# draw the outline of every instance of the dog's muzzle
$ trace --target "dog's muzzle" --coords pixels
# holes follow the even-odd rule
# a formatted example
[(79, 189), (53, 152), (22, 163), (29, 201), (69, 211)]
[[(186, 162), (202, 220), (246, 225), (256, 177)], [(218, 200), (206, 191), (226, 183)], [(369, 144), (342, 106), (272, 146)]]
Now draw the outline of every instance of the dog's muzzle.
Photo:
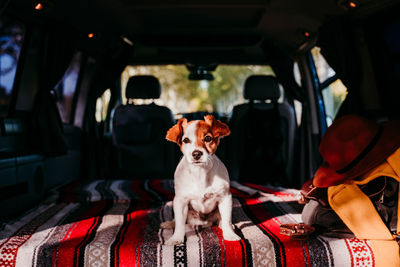
[(194, 160), (199, 160), (202, 156), (203, 154), (204, 153), (198, 150), (194, 150), (192, 153), (192, 156)]

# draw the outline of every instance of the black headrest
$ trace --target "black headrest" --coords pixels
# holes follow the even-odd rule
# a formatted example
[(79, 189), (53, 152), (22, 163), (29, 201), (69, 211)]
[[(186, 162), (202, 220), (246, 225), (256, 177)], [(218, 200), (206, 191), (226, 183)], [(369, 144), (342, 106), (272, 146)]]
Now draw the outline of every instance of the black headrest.
[(139, 76), (132, 76), (129, 80), (127, 84), (126, 91), (126, 98), (129, 99), (135, 98), (138, 99), (156, 99), (160, 97), (161, 91), (161, 87), (159, 82), (157, 78), (153, 76), (147, 75), (141, 75)]
[(252, 100), (265, 100), (269, 99), (274, 101), (278, 100), (281, 94), (278, 81), (275, 77), (267, 75), (254, 75), (247, 78), (245, 82), (244, 89), (244, 98)]

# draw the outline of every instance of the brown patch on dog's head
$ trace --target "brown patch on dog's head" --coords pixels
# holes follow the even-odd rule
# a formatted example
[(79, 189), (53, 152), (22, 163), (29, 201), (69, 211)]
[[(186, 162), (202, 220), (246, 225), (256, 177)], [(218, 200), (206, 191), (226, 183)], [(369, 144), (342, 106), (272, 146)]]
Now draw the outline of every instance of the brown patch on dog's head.
[(182, 138), (184, 131), (188, 125), (186, 117), (178, 121), (176, 125), (169, 129), (166, 135), (166, 139), (169, 141), (177, 143), (180, 147), (182, 144)]
[(208, 115), (204, 117), (204, 121), (199, 121), (197, 125), (197, 129), (196, 133), (197, 139), (197, 145), (205, 148), (210, 154), (214, 154), (219, 144), (221, 138), (230, 134), (229, 127), (224, 123), (216, 119), (212, 115)]
[(207, 115), (203, 117), (205, 118), (204, 119), (207, 124), (211, 126), (211, 130), (213, 134), (214, 138), (219, 138), (227, 136), (231, 133), (230, 132), (229, 126), (219, 120), (215, 119), (212, 115)]

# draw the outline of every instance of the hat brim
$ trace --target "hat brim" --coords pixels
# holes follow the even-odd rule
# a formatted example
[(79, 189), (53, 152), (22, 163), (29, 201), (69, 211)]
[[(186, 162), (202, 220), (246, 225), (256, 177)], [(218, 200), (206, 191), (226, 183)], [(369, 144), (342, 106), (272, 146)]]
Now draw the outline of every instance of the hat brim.
[(376, 144), (355, 166), (345, 173), (339, 174), (326, 161), (321, 165), (315, 174), (313, 181), (314, 186), (319, 187), (327, 187), (341, 184), (347, 180), (355, 178), (365, 173), (381, 164), (383, 161), (400, 147), (400, 121), (392, 121), (388, 122), (382, 123), (383, 131), (381, 136)]
[(313, 184), (314, 186), (323, 188), (335, 185), (342, 183), (347, 180), (347, 176), (343, 174), (338, 174), (327, 162), (323, 162), (316, 172), (313, 180)]

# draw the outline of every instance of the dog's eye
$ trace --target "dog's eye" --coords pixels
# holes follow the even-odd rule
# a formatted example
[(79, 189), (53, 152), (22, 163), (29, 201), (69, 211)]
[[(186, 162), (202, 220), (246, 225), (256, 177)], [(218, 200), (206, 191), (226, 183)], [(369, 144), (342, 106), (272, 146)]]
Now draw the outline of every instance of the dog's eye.
[(190, 143), (190, 139), (186, 137), (186, 138), (183, 139), (183, 143), (188, 144), (186, 143)]
[(207, 143), (212, 141), (212, 137), (210, 136), (205, 136), (204, 138), (204, 142), (208, 142)]

